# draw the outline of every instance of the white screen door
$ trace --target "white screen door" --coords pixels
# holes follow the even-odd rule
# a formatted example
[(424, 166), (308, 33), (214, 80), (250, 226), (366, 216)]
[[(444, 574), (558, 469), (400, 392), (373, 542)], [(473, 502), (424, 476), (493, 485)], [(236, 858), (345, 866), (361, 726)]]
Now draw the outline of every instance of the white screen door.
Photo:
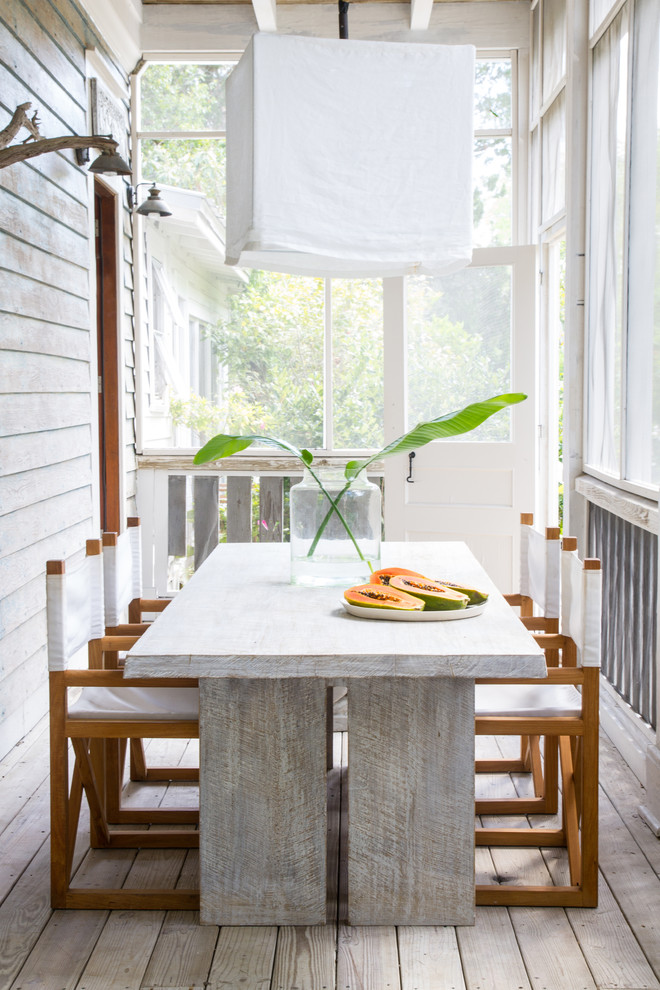
[[(525, 392), (527, 401), (495, 416), (465, 438), (434, 442), (418, 450), (411, 464), (407, 455), (385, 460), (385, 533), (387, 540), (465, 540), (502, 592), (517, 588), (519, 515), (535, 509), (535, 453), (537, 416), (535, 406), (535, 251), (533, 247), (476, 250), (472, 265), (450, 276), (409, 278), (404, 288), (403, 280), (387, 280), (385, 287), (392, 305), (385, 326), (385, 350), (386, 440), (396, 437), (419, 422), (461, 408), (469, 402), (506, 392)], [(438, 574), (433, 577), (451, 579), (451, 575)], [(412, 467), (412, 482), (406, 481)]]

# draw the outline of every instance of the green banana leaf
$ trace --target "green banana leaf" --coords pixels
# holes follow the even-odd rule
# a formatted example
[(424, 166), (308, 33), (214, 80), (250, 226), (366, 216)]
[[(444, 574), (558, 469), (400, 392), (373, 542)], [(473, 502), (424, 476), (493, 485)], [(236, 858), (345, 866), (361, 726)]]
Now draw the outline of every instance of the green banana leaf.
[[(493, 414), (509, 406), (520, 402), (528, 397), (523, 393), (511, 393), (500, 395), (469, 405), (462, 409), (419, 424), (406, 434), (393, 441), (365, 460), (353, 460), (347, 464), (345, 474), (349, 482), (373, 462), (393, 455), (411, 451), (437, 439), (452, 437), (472, 431)], [(257, 441), (280, 448), (301, 460), (307, 468), (313, 463), (313, 456), (307, 448), (301, 450), (283, 440), (257, 434), (241, 435), (218, 434), (209, 440), (195, 455), (194, 464), (200, 464), (227, 457), (247, 448)]]

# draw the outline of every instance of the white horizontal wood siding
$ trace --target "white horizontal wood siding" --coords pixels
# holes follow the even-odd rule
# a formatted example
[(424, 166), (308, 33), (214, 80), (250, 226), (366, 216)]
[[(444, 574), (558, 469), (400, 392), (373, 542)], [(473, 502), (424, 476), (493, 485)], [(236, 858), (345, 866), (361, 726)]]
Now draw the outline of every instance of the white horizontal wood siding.
[[(91, 182), (85, 170), (76, 165), (73, 151), (47, 154), (0, 170), (0, 757), (7, 752), (46, 710), (45, 561), (52, 558), (74, 559), (98, 525), (96, 467), (96, 378), (95, 273), (93, 269)], [(0, 7), (0, 129), (18, 104), (30, 101), (38, 114), (43, 136), (90, 133), (85, 48), (104, 48), (79, 7), (70, 0), (5, 0)], [(134, 392), (130, 226), (125, 228), (123, 287), (123, 358), (127, 394)], [(134, 405), (128, 401), (123, 445), (130, 450), (134, 473)], [(127, 91), (127, 78), (108, 61), (109, 69)], [(127, 481), (126, 497), (134, 495), (135, 481)]]

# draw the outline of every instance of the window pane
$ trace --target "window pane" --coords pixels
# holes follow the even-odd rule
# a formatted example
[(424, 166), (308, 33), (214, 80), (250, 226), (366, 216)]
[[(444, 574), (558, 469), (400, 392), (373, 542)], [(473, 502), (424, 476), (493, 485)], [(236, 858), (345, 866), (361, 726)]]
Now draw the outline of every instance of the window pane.
[(332, 348), (333, 400), (333, 447), (340, 449), (353, 448), (379, 448), (384, 445), (383, 420), (383, 309), (381, 280), (347, 280), (335, 279), (332, 283)]
[(590, 465), (617, 476), (620, 472), (621, 420), (623, 231), (624, 203), (628, 34), (625, 8), (617, 17), (594, 50), (593, 61), (590, 197), (592, 208), (590, 212), (589, 323), (587, 365), (587, 460)]
[(630, 220), (628, 279), (627, 377), (626, 430), (626, 479), (647, 484), (660, 484), (660, 251), (660, 96), (660, 6), (656, 0), (638, 0), (635, 6), (635, 58), (633, 68), (633, 89), (631, 133)]
[(176, 63), (172, 64), (149, 64), (140, 77), (141, 105), (141, 117), (139, 128), (144, 131), (192, 131), (225, 129), (225, 81), (235, 63), (207, 64)]
[(142, 167), (142, 179), (160, 184), (201, 192), (220, 212), (224, 213), (225, 205), (225, 139), (182, 139), (160, 140), (151, 139), (141, 141)]
[(473, 165), (474, 199), (474, 217), (473, 242), (475, 247), (507, 245), (511, 243), (512, 177), (512, 142), (510, 136), (500, 138), (476, 138)]
[(537, 125), (530, 134), (530, 170), (529, 193), (529, 210), (531, 238), (532, 242), (536, 239), (535, 235), (540, 223), (540, 208), (539, 197), (540, 175), (539, 148), (540, 140), (539, 136), (540, 132), (540, 125)]
[(512, 119), (511, 109), (512, 101), (511, 96), (512, 82), (511, 59), (490, 59), (480, 58), (476, 60), (475, 81), (475, 112), (474, 125), (475, 129), (510, 128)]
[[(465, 268), (451, 275), (436, 277), (410, 277), (407, 281), (408, 394), (408, 427), (460, 408), (469, 402), (510, 391), (511, 371), (512, 283), (509, 266)], [(506, 441), (510, 439), (510, 416), (506, 410), (460, 440), (489, 440)]]
[(546, 0), (543, 4), (543, 101), (549, 99), (566, 72), (566, 0)]
[(542, 221), (547, 221), (565, 208), (565, 95), (563, 90), (544, 116), (542, 122)]
[(530, 72), (530, 103), (531, 119), (535, 121), (540, 111), (540, 70), (541, 66), (540, 51), (540, 2), (532, 12), (531, 43)]

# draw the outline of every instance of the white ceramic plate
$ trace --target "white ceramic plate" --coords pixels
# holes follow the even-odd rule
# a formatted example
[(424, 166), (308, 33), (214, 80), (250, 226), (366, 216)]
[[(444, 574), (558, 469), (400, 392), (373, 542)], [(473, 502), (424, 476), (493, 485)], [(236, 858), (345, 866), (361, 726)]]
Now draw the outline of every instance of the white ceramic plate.
[(482, 614), (487, 605), (487, 601), (479, 605), (469, 606), (463, 609), (428, 611), (412, 611), (360, 606), (348, 602), (342, 598), (342, 604), (347, 611), (353, 615), (363, 618), (396, 621), (442, 621), (466, 619)]

